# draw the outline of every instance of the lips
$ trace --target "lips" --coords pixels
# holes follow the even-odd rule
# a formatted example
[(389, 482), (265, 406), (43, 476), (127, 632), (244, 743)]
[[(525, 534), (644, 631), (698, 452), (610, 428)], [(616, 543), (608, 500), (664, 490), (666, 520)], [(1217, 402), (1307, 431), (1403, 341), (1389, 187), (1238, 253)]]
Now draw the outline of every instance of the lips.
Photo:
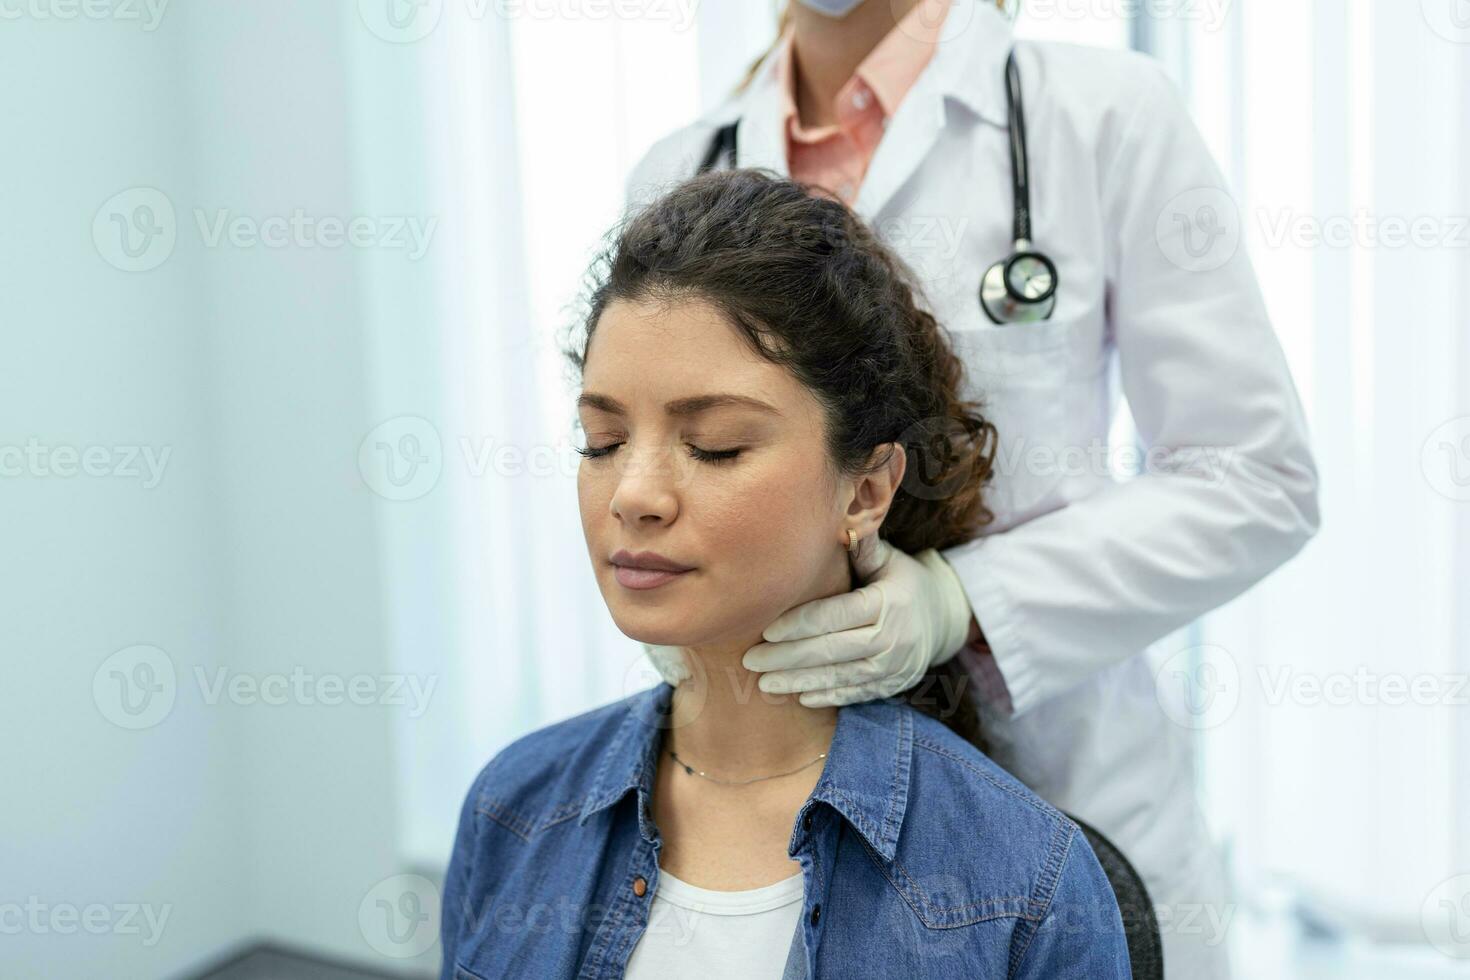
[(609, 559), (614, 566), (616, 580), (624, 587), (637, 590), (653, 589), (675, 580), (693, 570), (692, 566), (687, 566), (653, 552), (630, 553), (621, 549)]
[(610, 557), (611, 564), (625, 568), (677, 572), (690, 571), (693, 567), (672, 560), (658, 553), (650, 551), (631, 553), (625, 550), (619, 550)]

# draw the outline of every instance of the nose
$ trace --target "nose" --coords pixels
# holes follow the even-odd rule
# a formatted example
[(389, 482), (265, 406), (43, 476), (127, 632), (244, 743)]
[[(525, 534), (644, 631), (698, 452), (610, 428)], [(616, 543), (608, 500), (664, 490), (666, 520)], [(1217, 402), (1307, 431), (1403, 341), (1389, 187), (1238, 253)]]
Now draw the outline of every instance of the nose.
[(679, 503), (677, 490), (683, 474), (677, 464), (671, 461), (669, 451), (661, 446), (639, 451), (619, 453), (616, 466), (615, 485), (609, 504), (611, 516), (628, 523), (637, 524), (669, 523), (677, 515)]

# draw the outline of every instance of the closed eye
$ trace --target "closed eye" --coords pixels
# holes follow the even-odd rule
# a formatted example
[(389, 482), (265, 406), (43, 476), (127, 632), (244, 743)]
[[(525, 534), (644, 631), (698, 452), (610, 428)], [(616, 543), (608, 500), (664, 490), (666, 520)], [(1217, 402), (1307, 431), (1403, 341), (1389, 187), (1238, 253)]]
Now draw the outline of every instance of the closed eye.
[[(716, 465), (732, 461), (741, 454), (743, 448), (738, 448), (726, 450), (706, 450), (692, 444), (685, 444), (689, 447), (691, 458)], [(592, 459), (600, 459), (611, 455), (621, 443), (614, 443), (604, 447), (594, 447), (578, 448), (577, 452), (585, 458)]]

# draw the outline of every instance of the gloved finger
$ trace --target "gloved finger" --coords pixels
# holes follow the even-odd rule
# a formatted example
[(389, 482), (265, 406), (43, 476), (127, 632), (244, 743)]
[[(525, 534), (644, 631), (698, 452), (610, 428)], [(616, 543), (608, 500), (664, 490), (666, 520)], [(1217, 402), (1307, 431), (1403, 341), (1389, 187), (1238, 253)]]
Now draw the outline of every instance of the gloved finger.
[(749, 648), (743, 656), (742, 663), (747, 670), (763, 672), (824, 666), (867, 658), (878, 652), (878, 624), (870, 624), (852, 629), (821, 633), (799, 639), (760, 643)]
[(878, 586), (866, 586), (847, 592), (808, 601), (781, 614), (763, 632), (763, 638), (771, 642), (796, 640), (863, 627), (877, 622), (883, 607), (883, 594)]
[(692, 677), (692, 672), (685, 658), (683, 648), (679, 646), (642, 644), (645, 654), (652, 663), (663, 680), (672, 686), (677, 687), (679, 683)]
[(880, 679), (873, 682), (825, 689), (800, 694), (798, 700), (803, 706), (811, 708), (834, 706), (842, 706), (890, 697), (904, 689), (897, 681)]
[(797, 693), (814, 692), (865, 684), (879, 681), (889, 673), (885, 669), (869, 660), (860, 660), (855, 662), (772, 672), (761, 675), (758, 681), (761, 690), (770, 693)]
[(861, 540), (856, 555), (850, 556), (850, 565), (861, 583), (869, 581), (875, 573), (885, 565), (892, 556), (893, 546), (881, 538), (875, 533)]
[(910, 667), (897, 672), (880, 669), (872, 679), (849, 680), (845, 683), (840, 682), (825, 689), (815, 689), (801, 694), (798, 701), (808, 707), (837, 706), (895, 696), (911, 688), (920, 681), (924, 673), (922, 669)]

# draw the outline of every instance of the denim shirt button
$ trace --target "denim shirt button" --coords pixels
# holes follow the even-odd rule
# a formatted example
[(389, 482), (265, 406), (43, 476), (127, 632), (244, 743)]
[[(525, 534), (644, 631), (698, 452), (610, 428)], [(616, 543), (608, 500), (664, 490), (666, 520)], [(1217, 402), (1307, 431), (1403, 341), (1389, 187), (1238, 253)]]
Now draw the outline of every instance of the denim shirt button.
[(803, 816), (802, 825), (804, 830), (811, 830), (813, 821), (810, 813), (808, 813)]
[(819, 903), (813, 906), (810, 918), (811, 925), (815, 926), (818, 925), (820, 919), (821, 907)]
[(647, 883), (645, 877), (639, 876), (633, 880), (633, 890), (636, 896), (643, 897), (647, 890)]

